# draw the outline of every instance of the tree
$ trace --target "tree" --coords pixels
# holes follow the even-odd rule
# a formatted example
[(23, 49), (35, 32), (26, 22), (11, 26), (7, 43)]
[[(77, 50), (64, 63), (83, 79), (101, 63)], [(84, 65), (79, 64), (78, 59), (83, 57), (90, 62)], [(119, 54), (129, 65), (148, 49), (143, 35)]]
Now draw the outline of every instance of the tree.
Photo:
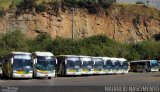
[(1, 51), (4, 53), (6, 53), (13, 50), (14, 52), (14, 50), (17, 51), (27, 51), (28, 49), (27, 39), (23, 33), (22, 34), (20, 30), (17, 30), (12, 32), (8, 31), (4, 36), (3, 34), (1, 40), (0, 38), (0, 43)]
[(29, 44), (30, 49), (28, 50), (33, 51), (45, 51), (48, 45), (50, 45), (50, 44), (52, 41), (52, 39), (50, 35), (46, 33), (40, 33), (40, 35), (39, 33), (33, 41), (31, 40), (29, 43)]

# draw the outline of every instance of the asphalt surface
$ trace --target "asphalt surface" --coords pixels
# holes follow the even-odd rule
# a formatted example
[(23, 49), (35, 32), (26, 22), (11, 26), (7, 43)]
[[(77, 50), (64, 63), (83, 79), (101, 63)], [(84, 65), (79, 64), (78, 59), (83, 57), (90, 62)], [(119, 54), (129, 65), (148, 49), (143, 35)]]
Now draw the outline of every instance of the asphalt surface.
[[(3, 87), (8, 87), (12, 86), (17, 87), (38, 87), (38, 89), (41, 88), (43, 89), (43, 87), (50, 87), (46, 89), (51, 89), (52, 91), (53, 87), (55, 91), (56, 89), (59, 90), (54, 92), (76, 92), (75, 91), (75, 89), (81, 89), (79, 92), (87, 92), (86, 90), (83, 91), (82, 89), (82, 87), (87, 87), (88, 91), (89, 92), (105, 92), (104, 89), (105, 86), (113, 86), (120, 87), (135, 86), (139, 86), (143, 87), (144, 86), (159, 87), (160, 85), (160, 74), (159, 72), (157, 73), (130, 73), (126, 74), (110, 75), (106, 75), (90, 76), (86, 76), (68, 77), (60, 77), (52, 78), (51, 80), (45, 79), (9, 79), (5, 79), (1, 77), (0, 80), (0, 86)], [(33, 89), (31, 88), (22, 88), (26, 90), (29, 89)], [(66, 91), (66, 89), (73, 89), (70, 91)], [(42, 89), (40, 92), (44, 92)], [(33, 91), (35, 92), (37, 90)], [(80, 87), (81, 87), (81, 88), (77, 88)], [(17, 91), (20, 92), (22, 91)], [(90, 86), (90, 90), (89, 88)], [(78, 92), (77, 90), (76, 91), (77, 92)], [(5, 92), (4, 90), (3, 92)], [(23, 90), (22, 92), (24, 92)], [(73, 90), (74, 88), (74, 91)], [(95, 90), (96, 89), (98, 90)]]

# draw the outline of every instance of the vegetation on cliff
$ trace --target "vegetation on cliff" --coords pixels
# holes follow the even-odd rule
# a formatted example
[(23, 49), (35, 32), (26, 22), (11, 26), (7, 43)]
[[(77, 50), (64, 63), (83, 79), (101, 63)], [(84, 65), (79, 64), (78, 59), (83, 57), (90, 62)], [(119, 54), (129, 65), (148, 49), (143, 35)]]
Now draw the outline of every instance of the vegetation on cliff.
[[(49, 10), (51, 10), (51, 14), (55, 13), (57, 14), (61, 8), (63, 12), (67, 8), (69, 8), (70, 9), (74, 7), (75, 8), (84, 8), (88, 9), (88, 12), (93, 13), (98, 13), (101, 11), (105, 11), (108, 16), (111, 13), (126, 13), (132, 15), (130, 14), (141, 16), (146, 16), (152, 18), (160, 19), (160, 11), (154, 8), (148, 7), (144, 6), (146, 5), (140, 4), (131, 5), (129, 4), (115, 4), (116, 0), (0, 0), (0, 13), (2, 16), (5, 12), (6, 11), (15, 8), (16, 12), (16, 14), (18, 14), (26, 12), (35, 12), (39, 13), (41, 12), (45, 12)], [(114, 12), (113, 9), (116, 9)], [(112, 8), (109, 8), (110, 7)]]
[(11, 51), (27, 51), (31, 52), (38, 51), (49, 51), (56, 55), (63, 54), (72, 54), (81, 55), (100, 56), (120, 57), (123, 57), (129, 59), (127, 60), (144, 59), (152, 59), (157, 57), (160, 56), (160, 46), (159, 48), (160, 42), (158, 41), (145, 41), (135, 44), (126, 44), (117, 42), (114, 40), (112, 40), (105, 36), (101, 35), (94, 36), (83, 39), (72, 41), (72, 39), (65, 39), (61, 38), (51, 39), (50, 35), (42, 33), (38, 35), (37, 35), (36, 39), (29, 39), (20, 31), (12, 31), (14, 32), (9, 32), (4, 35), (0, 38), (0, 54), (3, 55)]

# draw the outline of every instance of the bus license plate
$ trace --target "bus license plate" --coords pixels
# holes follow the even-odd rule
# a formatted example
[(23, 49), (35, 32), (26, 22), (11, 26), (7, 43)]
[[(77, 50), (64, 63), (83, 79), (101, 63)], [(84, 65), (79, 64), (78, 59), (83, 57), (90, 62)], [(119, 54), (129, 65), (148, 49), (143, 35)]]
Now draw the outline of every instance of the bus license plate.
[(48, 77), (48, 75), (45, 75), (45, 77)]

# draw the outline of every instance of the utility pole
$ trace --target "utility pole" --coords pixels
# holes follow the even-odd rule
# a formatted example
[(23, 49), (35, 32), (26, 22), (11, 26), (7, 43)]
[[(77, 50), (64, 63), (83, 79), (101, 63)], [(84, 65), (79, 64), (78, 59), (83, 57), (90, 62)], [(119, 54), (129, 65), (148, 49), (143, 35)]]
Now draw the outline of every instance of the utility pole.
[(75, 9), (73, 8), (71, 8), (72, 12), (72, 41), (74, 41), (74, 30), (75, 32), (74, 28), (75, 24), (74, 26), (74, 13)]
[(146, 0), (146, 6), (149, 7), (149, 5), (150, 1), (148, 0)]

